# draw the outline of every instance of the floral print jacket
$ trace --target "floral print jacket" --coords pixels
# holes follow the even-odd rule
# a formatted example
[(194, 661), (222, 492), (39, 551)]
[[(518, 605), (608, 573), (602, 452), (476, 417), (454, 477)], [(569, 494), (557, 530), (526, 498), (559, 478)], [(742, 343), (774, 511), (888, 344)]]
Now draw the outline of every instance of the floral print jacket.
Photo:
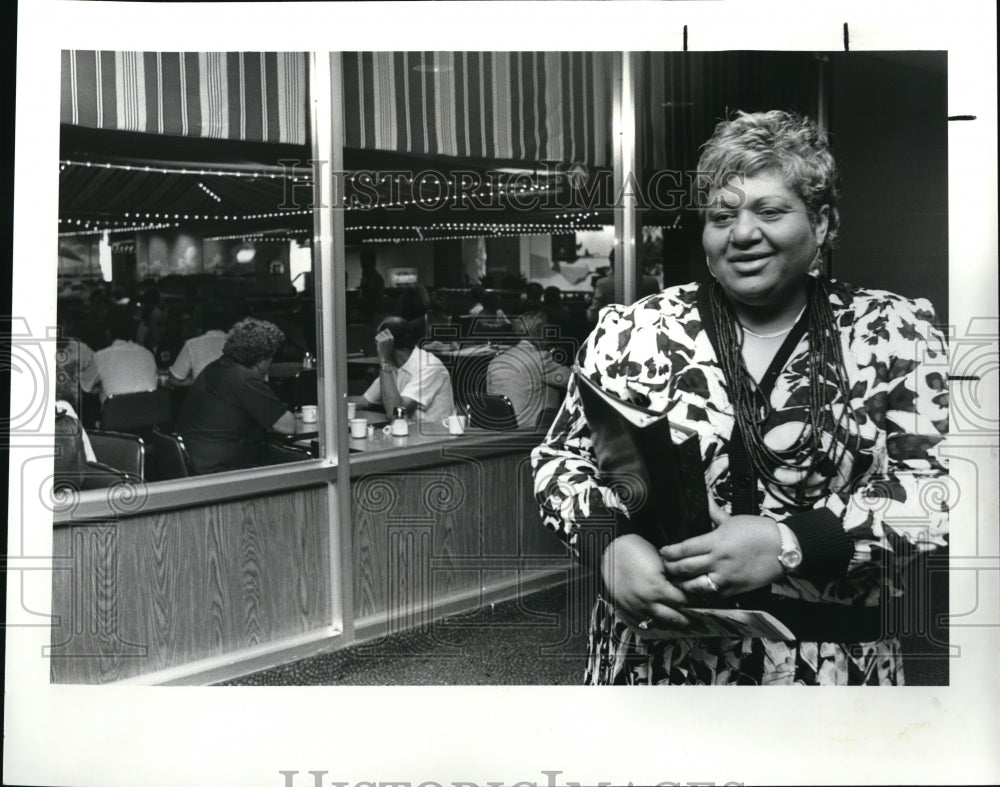
[[(947, 344), (935, 326), (931, 303), (825, 279), (848, 373), (850, 402), (844, 403), (839, 391), (831, 392), (823, 440), (839, 440), (835, 418), (845, 405), (853, 409), (861, 433), (837, 465), (819, 468), (831, 482), (804, 505), (795, 505), (756, 482), (757, 512), (787, 524), (799, 537), (804, 559), (798, 574), (770, 587), (771, 595), (806, 602), (875, 607), (886, 596), (900, 593), (899, 568), (919, 552), (947, 544), (946, 470), (935, 449), (948, 430)], [(735, 418), (727, 384), (707, 329), (705, 288), (690, 284), (671, 288), (629, 306), (610, 306), (602, 311), (600, 321), (581, 349), (578, 372), (608, 392), (669, 416), (671, 424), (697, 433), (707, 489), (724, 508), (731, 506), (730, 447)], [(588, 527), (628, 515), (625, 507), (598, 471), (575, 377), (560, 411), (544, 441), (532, 454), (536, 494), (544, 521), (578, 553)], [(777, 450), (793, 447), (809, 424), (808, 335), (803, 329), (769, 391), (770, 409), (760, 429), (766, 443)], [(800, 456), (783, 472), (790, 483), (798, 480), (797, 459), (804, 467), (812, 457)]]

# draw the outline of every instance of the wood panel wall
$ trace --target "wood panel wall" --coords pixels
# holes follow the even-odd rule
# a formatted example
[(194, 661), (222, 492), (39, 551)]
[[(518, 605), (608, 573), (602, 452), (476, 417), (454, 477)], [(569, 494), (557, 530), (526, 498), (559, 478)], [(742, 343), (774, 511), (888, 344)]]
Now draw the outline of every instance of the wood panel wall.
[(555, 535), (543, 529), (534, 499), (527, 453), (480, 458), (472, 448), (452, 464), (420, 470), (370, 474), (353, 480), (351, 505), (353, 529), (354, 617), (356, 624), (384, 618), (387, 633), (413, 628), (430, 622), (442, 606), (459, 596), (475, 597), (495, 587), (517, 583), (545, 571), (566, 571), (570, 564), (564, 548)]
[[(54, 571), (51, 676), (55, 683), (107, 683), (220, 657), (236, 659), (250, 649), (325, 629), (333, 624), (332, 583), (344, 579), (330, 568), (330, 531), (325, 485), (295, 491), (104, 521), (81, 521), (54, 528), (54, 557), (63, 570)], [(344, 620), (353, 620), (362, 638), (424, 627), (446, 611), (471, 610), (501, 590), (511, 596), (552, 573), (568, 576), (571, 564), (561, 543), (542, 526), (534, 500), (527, 451), (487, 457), (488, 447), (472, 446), (438, 466), (369, 474), (351, 479), (352, 546), (353, 608), (343, 610)]]
[(54, 556), (73, 568), (54, 572), (52, 609), (58, 621), (52, 635), (51, 678), (59, 683), (105, 683), (239, 651), (329, 626), (332, 618), (329, 531), (326, 488), (321, 486), (273, 495), (106, 521), (83, 522), (57, 526), (54, 532)]

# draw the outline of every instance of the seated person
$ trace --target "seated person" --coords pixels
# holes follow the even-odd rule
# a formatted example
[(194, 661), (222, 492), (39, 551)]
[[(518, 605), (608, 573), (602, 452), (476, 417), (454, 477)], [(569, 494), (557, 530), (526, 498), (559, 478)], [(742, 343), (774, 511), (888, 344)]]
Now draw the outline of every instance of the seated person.
[(77, 338), (70, 336), (60, 338), (57, 343), (56, 365), (57, 397), (72, 404), (75, 412), (81, 409), (81, 391), (93, 389), (98, 375), (94, 351), (84, 342)]
[(565, 393), (570, 377), (570, 369), (555, 362), (547, 351), (542, 348), (540, 342), (546, 322), (546, 315), (538, 310), (521, 315), (518, 320), (526, 337), (491, 361), (487, 370), (487, 393), (507, 395), (513, 405), (519, 429), (534, 429), (539, 426), (539, 421), (543, 411), (554, 412), (559, 406)]
[(267, 382), (267, 374), (272, 360), (284, 340), (283, 333), (272, 323), (248, 317), (232, 326), (225, 343), (222, 356), (205, 367), (191, 385), (178, 418), (176, 430), (184, 439), (196, 472), (205, 473), (258, 466), (265, 463), (268, 433), (295, 434), (296, 418), (277, 397)]
[(375, 409), (380, 406), (387, 416), (392, 416), (395, 407), (404, 407), (408, 417), (425, 424), (430, 431), (443, 430), (442, 421), (455, 412), (451, 379), (447, 369), (437, 357), (417, 347), (415, 334), (407, 321), (397, 316), (389, 316), (380, 323), (375, 339), (380, 365), (379, 376), (363, 394), (351, 398), (360, 408)]
[(226, 332), (231, 322), (229, 315), (221, 310), (210, 310), (204, 317), (206, 332), (186, 341), (169, 371), (171, 382), (177, 385), (190, 385), (207, 365), (222, 356), (227, 336)]
[[(61, 413), (68, 416), (76, 422), (76, 427), (78, 430), (82, 444), (84, 460), (88, 463), (96, 463), (97, 459), (88, 435), (86, 431), (81, 424), (79, 416), (69, 400), (61, 398), (57, 398), (55, 405), (57, 413)], [(59, 397), (61, 392), (59, 391), (57, 385), (57, 397)]]
[(164, 311), (161, 305), (161, 296), (157, 288), (149, 288), (143, 294), (140, 302), (141, 310), (141, 318), (135, 332), (136, 343), (147, 348), (156, 354), (162, 345), (163, 337), (166, 331), (166, 319)]
[(524, 311), (531, 311), (541, 307), (545, 288), (539, 282), (530, 282), (525, 286), (525, 291), (520, 298), (523, 301)]
[(110, 346), (96, 352), (94, 358), (96, 373), (91, 374), (88, 379), (81, 379), (81, 387), (88, 392), (99, 390), (102, 403), (108, 396), (156, 390), (157, 386), (157, 367), (153, 353), (131, 340), (136, 328), (128, 313), (123, 310), (118, 310), (109, 316), (109, 330), (113, 340)]
[(475, 317), (472, 329), (472, 335), (489, 335), (506, 332), (511, 329), (510, 321), (502, 309), (500, 295), (495, 291), (491, 290), (485, 292), (480, 304), (482, 308)]

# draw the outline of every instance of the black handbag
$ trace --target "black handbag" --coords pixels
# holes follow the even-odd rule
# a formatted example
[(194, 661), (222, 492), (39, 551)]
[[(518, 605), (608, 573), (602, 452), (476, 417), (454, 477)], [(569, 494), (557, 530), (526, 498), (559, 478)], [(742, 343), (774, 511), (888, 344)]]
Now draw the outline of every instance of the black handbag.
[(693, 434), (675, 442), (672, 426), (666, 416), (625, 400), (600, 388), (577, 369), (576, 374), (584, 414), (591, 431), (591, 439), (598, 467), (604, 482), (613, 487), (629, 514), (628, 528), (645, 538), (658, 548), (709, 532), (711, 528), (702, 460), (697, 435)]

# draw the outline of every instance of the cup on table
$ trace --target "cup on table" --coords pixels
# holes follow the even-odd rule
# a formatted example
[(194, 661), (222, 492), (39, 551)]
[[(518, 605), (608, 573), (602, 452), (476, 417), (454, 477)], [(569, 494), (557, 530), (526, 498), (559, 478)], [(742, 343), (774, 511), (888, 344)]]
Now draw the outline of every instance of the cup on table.
[(347, 415), (349, 420), (354, 419), (356, 416), (357, 402), (347, 402)]
[(368, 421), (364, 418), (353, 418), (349, 420), (350, 436), (355, 439), (365, 439), (368, 435)]
[(302, 421), (309, 424), (316, 423), (318, 416), (318, 408), (314, 405), (306, 405), (301, 408)]
[(449, 434), (455, 435), (459, 435), (463, 434), (468, 424), (468, 416), (461, 414), (454, 414), (442, 420), (442, 424), (448, 429)]

